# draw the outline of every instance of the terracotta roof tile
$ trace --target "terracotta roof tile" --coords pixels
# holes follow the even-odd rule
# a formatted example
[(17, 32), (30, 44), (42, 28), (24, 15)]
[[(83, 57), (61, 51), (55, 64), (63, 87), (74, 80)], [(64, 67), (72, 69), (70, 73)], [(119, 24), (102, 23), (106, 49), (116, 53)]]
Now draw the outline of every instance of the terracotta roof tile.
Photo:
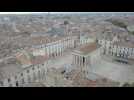
[(94, 43), (90, 43), (83, 46), (82, 46), (75, 51), (77, 51), (83, 54), (87, 54), (94, 51), (95, 50), (100, 47), (95, 41)]
[(36, 56), (32, 59), (31, 60), (32, 64), (36, 65), (37, 64), (41, 64), (45, 62), (45, 61), (49, 59), (48, 58), (45, 54), (45, 56)]

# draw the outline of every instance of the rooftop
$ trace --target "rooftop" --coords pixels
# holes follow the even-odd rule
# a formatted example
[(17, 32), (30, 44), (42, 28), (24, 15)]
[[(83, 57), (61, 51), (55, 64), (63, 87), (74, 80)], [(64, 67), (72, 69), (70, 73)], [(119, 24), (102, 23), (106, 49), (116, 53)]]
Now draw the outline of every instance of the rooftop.
[(47, 59), (48, 61), (48, 57), (46, 56), (36, 56), (32, 59), (31, 60), (32, 64), (34, 65), (43, 64)]
[(83, 46), (82, 46), (74, 51), (75, 52), (86, 55), (86, 54), (90, 53), (94, 51), (98, 48), (101, 47), (95, 42), (87, 44), (86, 44)]

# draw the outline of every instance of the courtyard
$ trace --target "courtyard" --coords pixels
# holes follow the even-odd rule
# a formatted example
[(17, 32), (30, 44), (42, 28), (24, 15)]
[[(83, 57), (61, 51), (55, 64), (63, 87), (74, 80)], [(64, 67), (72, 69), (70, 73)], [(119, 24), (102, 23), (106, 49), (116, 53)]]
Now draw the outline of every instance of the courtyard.
[(129, 65), (115, 62), (113, 62), (109, 60), (107, 59), (109, 58), (104, 58), (102, 59), (101, 59), (100, 63), (96, 63), (95, 65), (91, 66), (90, 65), (91, 72), (92, 72), (105, 77), (114, 81), (119, 82), (122, 84), (125, 82), (134, 82), (134, 67), (133, 65)]

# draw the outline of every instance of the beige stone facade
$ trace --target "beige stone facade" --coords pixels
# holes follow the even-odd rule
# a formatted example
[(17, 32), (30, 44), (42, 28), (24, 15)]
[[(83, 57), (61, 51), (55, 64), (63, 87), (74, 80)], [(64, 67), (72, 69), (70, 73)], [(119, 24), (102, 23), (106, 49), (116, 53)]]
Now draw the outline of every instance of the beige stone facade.
[(76, 50), (74, 50), (72, 54), (73, 54), (73, 64), (78, 67), (80, 67), (82, 72), (84, 73), (87, 78), (90, 70), (90, 67), (94, 65), (94, 64), (99, 62), (100, 58), (100, 52), (101, 54), (100, 49), (100, 45), (99, 45), (95, 42), (91, 43), (85, 45), (81, 47)]
[[(47, 67), (51, 62), (51, 58), (55, 58), (59, 56), (62, 56), (64, 51), (71, 48), (76, 48), (81, 45), (87, 44), (89, 42), (93, 42), (88, 40), (90, 39), (85, 38), (84, 37), (82, 41), (86, 41), (81, 43), (78, 39), (77, 36), (73, 36), (71, 37), (66, 37), (62, 39), (49, 43), (40, 45), (41, 46), (35, 47), (34, 48), (32, 53), (36, 58), (34, 62), (34, 58), (33, 60), (29, 60), (25, 59), (25, 57), (28, 58), (26, 54), (24, 58), (23, 55), (24, 54), (17, 54), (16, 56), (19, 60), (25, 64), (30, 65), (26, 67), (24, 67), (21, 71), (16, 73), (16, 74), (9, 76), (8, 77), (3, 79), (0, 83), (0, 86), (5, 87), (12, 87), (23, 86), (34, 83), (37, 81), (39, 81), (45, 78), (45, 74), (47, 71)], [(37, 63), (36, 61), (37, 59), (38, 61)], [(78, 60), (83, 60), (81, 59), (80, 59)]]

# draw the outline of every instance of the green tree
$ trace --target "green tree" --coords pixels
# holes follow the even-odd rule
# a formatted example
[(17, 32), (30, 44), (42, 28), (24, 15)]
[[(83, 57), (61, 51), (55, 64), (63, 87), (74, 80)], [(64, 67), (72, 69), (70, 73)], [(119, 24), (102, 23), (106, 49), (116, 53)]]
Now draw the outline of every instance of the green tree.
[(127, 25), (123, 22), (118, 20), (107, 19), (109, 20), (105, 20), (109, 22), (110, 22), (114, 25), (119, 27), (127, 29)]
[(69, 23), (66, 19), (64, 22), (64, 25), (68, 25)]
[(130, 84), (129, 83), (125, 83), (121, 86), (124, 87), (130, 87)]

